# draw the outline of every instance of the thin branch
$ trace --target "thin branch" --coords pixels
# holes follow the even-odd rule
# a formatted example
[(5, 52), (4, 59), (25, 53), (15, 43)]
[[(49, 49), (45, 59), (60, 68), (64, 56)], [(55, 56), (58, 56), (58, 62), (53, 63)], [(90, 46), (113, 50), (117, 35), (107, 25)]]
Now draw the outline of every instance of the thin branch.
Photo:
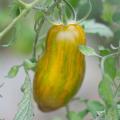
[(37, 24), (36, 22), (35, 27), (36, 35), (35, 40), (33, 44), (33, 54), (32, 59), (36, 61), (36, 48), (39, 37), (39, 33), (45, 20), (45, 18), (42, 18), (37, 28)]
[(39, 0), (34, 0), (33, 2), (29, 4), (25, 3), (23, 4), (26, 6), (24, 10), (19, 14), (21, 15), (19, 15), (14, 19), (13, 20), (1, 33), (0, 31), (0, 41), (6, 33), (20, 20), (26, 13), (30, 11), (33, 6), (39, 2), (41, 1)]
[(67, 118), (69, 120), (71, 120), (69, 112), (70, 112), (70, 110), (69, 105), (66, 105)]
[(102, 74), (106, 73), (104, 71), (104, 63), (107, 58), (118, 55), (120, 54), (120, 50), (119, 52), (116, 52), (102, 57), (101, 64), (101, 66)]
[(39, 11), (44, 13), (44, 17), (40, 20), (39, 18), (35, 23), (35, 26), (34, 27), (36, 34), (35, 40), (33, 44), (33, 52), (32, 59), (36, 61), (36, 48), (39, 37), (39, 33), (41, 29), (47, 15), (49, 15), (52, 10), (57, 6), (58, 6), (58, 5), (61, 1), (62, 0), (57, 0), (59, 1), (54, 2), (51, 6), (46, 9), (44, 9), (40, 7), (35, 7), (35, 9), (41, 10)]
[(67, 0), (63, 0), (68, 6), (71, 10), (73, 14), (73, 18), (76, 22), (76, 13), (73, 7)]

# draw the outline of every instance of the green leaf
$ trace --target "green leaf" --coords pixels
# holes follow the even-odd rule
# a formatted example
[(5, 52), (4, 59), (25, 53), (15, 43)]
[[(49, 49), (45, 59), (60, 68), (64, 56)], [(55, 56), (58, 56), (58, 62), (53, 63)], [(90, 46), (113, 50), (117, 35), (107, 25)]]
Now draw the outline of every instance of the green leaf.
[(16, 76), (19, 70), (19, 66), (17, 65), (16, 65), (12, 67), (9, 71), (7, 76), (5, 77), (12, 78), (16, 77)]
[(76, 112), (71, 111), (71, 112), (68, 113), (68, 115), (70, 118), (70, 120), (82, 120), (78, 113)]
[(103, 105), (104, 104), (100, 104), (102, 103), (98, 101), (88, 101), (87, 106), (90, 113), (92, 114), (93, 118), (96, 118), (98, 114), (97, 113), (101, 111), (104, 111), (105, 109)]
[(80, 116), (81, 120), (83, 120), (86, 115), (88, 114), (89, 110), (87, 109), (85, 109), (81, 111), (77, 114)]
[(116, 106), (113, 106), (107, 110), (105, 118), (107, 120), (119, 120), (117, 108)]
[(103, 77), (103, 80), (100, 82), (99, 87), (99, 94), (102, 99), (105, 103), (105, 104), (107, 107), (111, 107), (114, 103), (114, 98), (112, 88), (112, 80), (109, 75), (105, 74)]
[(99, 53), (101, 56), (105, 56), (110, 54), (110, 50), (105, 48), (102, 46), (101, 46), (97, 49), (99, 49)]
[(104, 3), (103, 6), (103, 10), (102, 19), (107, 22), (111, 24), (113, 22), (112, 17), (113, 19), (113, 13), (114, 13), (112, 8), (113, 6), (108, 3)]
[(86, 46), (84, 45), (80, 45), (79, 47), (80, 53), (81, 51), (84, 55), (89, 56), (98, 56), (94, 49)]
[(20, 53), (25, 54), (31, 53), (33, 45), (33, 41), (35, 36), (33, 29), (32, 27), (31, 29), (31, 27), (28, 21), (27, 21), (23, 19), (20, 21), (18, 21), (20, 22), (16, 24), (16, 42), (15, 42), (13, 47), (12, 47), (15, 51)]
[(113, 57), (107, 57), (104, 61), (104, 72), (110, 76), (112, 80), (114, 80), (116, 76), (116, 61), (115, 57), (111, 56)]
[(111, 29), (107, 26), (101, 23), (94, 22), (96, 21), (94, 20), (87, 20), (82, 23), (82, 24), (84, 27), (86, 33), (99, 34), (100, 36), (108, 38), (113, 37), (113, 33)]
[(32, 93), (31, 82), (28, 76), (26, 76), (26, 78), (22, 87), (23, 92), (24, 94), (22, 99), (19, 105), (19, 109), (18, 112), (17, 112), (15, 117), (14, 120), (33, 120), (33, 115), (32, 100)]

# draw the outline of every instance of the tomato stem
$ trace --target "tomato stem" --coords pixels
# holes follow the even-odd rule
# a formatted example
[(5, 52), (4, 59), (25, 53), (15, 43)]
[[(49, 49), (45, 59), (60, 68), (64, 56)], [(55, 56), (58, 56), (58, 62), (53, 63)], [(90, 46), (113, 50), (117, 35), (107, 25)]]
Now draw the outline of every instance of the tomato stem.
[(89, 10), (87, 14), (80, 20), (80, 24), (81, 23), (88, 18), (92, 10), (92, 5), (91, 0), (87, 0), (89, 1)]
[(36, 61), (36, 48), (39, 37), (39, 33), (45, 20), (45, 18), (43, 18), (40, 20), (35, 22), (35, 27), (34, 27), (36, 34), (35, 39), (33, 45), (33, 52), (32, 59)]
[(68, 6), (71, 10), (73, 15), (73, 18), (76, 22), (76, 13), (73, 7), (70, 3), (71, 2), (66, 1), (68, 0), (63, 0)]
[(28, 4), (26, 3), (23, 4), (26, 6), (24, 10), (14, 19), (13, 20), (6, 28), (3, 28), (5, 29), (1, 32), (0, 33), (0, 40), (2, 40), (3, 36), (10, 30), (11, 30), (12, 27), (15, 26), (16, 23), (24, 16), (31, 10), (33, 6), (39, 2), (41, 1), (39, 0), (34, 0), (33, 2)]

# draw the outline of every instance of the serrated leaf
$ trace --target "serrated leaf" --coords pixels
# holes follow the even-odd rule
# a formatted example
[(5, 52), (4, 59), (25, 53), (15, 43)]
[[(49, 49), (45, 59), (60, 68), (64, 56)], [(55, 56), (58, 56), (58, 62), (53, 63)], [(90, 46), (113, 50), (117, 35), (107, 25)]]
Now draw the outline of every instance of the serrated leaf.
[(99, 34), (100, 36), (108, 38), (113, 37), (113, 33), (111, 29), (107, 26), (101, 23), (94, 22), (96, 21), (94, 20), (87, 20), (82, 23), (82, 24), (84, 27), (86, 33)]
[(97, 113), (101, 111), (104, 111), (105, 108), (104, 107), (99, 101), (88, 101), (87, 106), (90, 113), (92, 114), (93, 118), (96, 118), (98, 114)]
[(28, 76), (26, 76), (26, 78), (22, 87), (23, 91), (24, 94), (22, 99), (19, 105), (19, 109), (18, 112), (17, 112), (15, 117), (14, 120), (32, 120), (33, 119), (33, 115), (32, 100), (32, 91), (31, 84), (30, 80)]
[(84, 55), (89, 56), (97, 56), (97, 54), (93, 48), (88, 47), (84, 45), (80, 45), (79, 47), (80, 53), (81, 51)]
[(17, 74), (19, 70), (19, 66), (17, 65), (16, 65), (12, 67), (9, 71), (7, 76), (6, 77), (10, 78), (14, 78)]
[(109, 75), (105, 74), (103, 77), (103, 79), (99, 84), (99, 94), (102, 99), (105, 103), (107, 107), (111, 107), (114, 103), (114, 98), (112, 88), (112, 80)]

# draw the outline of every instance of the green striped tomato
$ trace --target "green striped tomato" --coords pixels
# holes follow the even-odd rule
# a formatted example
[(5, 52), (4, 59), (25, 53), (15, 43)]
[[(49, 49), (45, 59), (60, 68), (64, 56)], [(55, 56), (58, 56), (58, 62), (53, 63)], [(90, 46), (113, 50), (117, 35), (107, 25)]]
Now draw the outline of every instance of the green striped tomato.
[(66, 105), (76, 93), (79, 89), (83, 80), (85, 69), (85, 58), (83, 54), (79, 52), (79, 45), (84, 45), (86, 44), (86, 40), (84, 31), (82, 27), (76, 24), (71, 24), (67, 25), (56, 25), (52, 26), (47, 35), (46, 48), (44, 54), (39, 59), (37, 65), (33, 83), (33, 92), (34, 98), (37, 104), (40, 109), (41, 110), (45, 112), (52, 111), (62, 107)]

